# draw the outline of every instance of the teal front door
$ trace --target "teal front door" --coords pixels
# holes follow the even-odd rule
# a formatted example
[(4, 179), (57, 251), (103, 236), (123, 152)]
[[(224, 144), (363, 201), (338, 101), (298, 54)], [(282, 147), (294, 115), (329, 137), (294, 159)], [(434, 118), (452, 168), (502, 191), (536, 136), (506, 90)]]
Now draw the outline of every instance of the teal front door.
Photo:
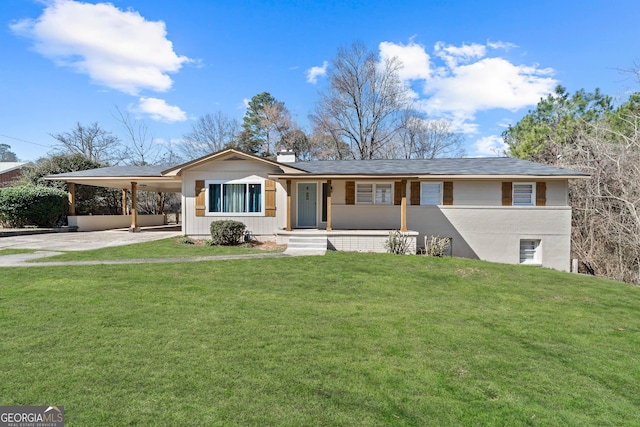
[(297, 223), (298, 227), (317, 227), (317, 183), (298, 183), (297, 202), (297, 216), (298, 220)]

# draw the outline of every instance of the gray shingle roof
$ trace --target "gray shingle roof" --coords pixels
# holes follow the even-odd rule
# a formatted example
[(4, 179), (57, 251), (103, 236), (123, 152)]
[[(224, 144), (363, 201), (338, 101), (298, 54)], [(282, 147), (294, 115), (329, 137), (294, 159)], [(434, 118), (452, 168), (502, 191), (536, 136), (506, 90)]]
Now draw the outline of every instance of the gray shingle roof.
[(99, 178), (104, 177), (162, 177), (162, 171), (168, 169), (167, 165), (153, 166), (119, 166), (109, 167), (73, 172), (51, 175), (48, 177), (61, 178), (84, 178), (95, 177)]
[(290, 165), (318, 175), (470, 175), (491, 175), (554, 176), (587, 176), (587, 174), (573, 170), (560, 168), (519, 159), (503, 157), (493, 158), (451, 158), (399, 160), (346, 160), (295, 162)]
[[(537, 176), (588, 176), (588, 174), (573, 170), (560, 168), (519, 159), (504, 157), (492, 158), (459, 158), (417, 159), (407, 160), (403, 159), (387, 160), (338, 160), (298, 162), (286, 164), (315, 175), (369, 175), (374, 176), (405, 175), (454, 175)], [(171, 167), (163, 164), (154, 166), (116, 166), (54, 175), (50, 175), (51, 178), (59, 178), (146, 177), (163, 177), (162, 172)]]

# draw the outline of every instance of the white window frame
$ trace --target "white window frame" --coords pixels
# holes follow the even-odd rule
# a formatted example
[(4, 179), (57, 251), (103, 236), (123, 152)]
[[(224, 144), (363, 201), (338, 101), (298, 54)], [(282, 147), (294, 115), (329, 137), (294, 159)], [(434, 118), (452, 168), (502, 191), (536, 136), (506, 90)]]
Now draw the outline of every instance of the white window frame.
[[(361, 205), (393, 205), (394, 197), (394, 186), (392, 182), (366, 182), (356, 182), (355, 195), (356, 201), (355, 199), (356, 204)], [(388, 201), (384, 202), (377, 202), (377, 192), (378, 186), (388, 186), (389, 190), (389, 194)], [(371, 201), (363, 201), (359, 199), (359, 188), (363, 187), (366, 186), (371, 186)]]
[[(257, 217), (261, 216), (265, 216), (265, 179), (237, 179), (235, 180), (205, 180), (205, 216), (222, 217), (240, 217), (253, 216)], [(261, 212), (211, 212), (209, 204), (210, 200), (210, 188), (211, 184), (243, 184), (247, 185), (256, 184), (260, 185), (260, 202)], [(245, 197), (248, 197), (248, 192), (245, 190)]]
[[(426, 182), (420, 182), (420, 206), (438, 206), (443, 204), (443, 182), (433, 182), (430, 181)], [(428, 185), (430, 186), (437, 185), (439, 190), (439, 200), (435, 203), (428, 203), (428, 201), (423, 198), (424, 191), (423, 188)]]
[[(536, 182), (512, 182), (512, 206), (536, 206)], [(525, 203), (516, 203), (516, 186), (530, 186), (531, 190), (531, 197), (529, 201)]]
[[(520, 264), (527, 265), (541, 265), (541, 239), (520, 239), (519, 246), (519, 260)], [(525, 255), (523, 258), (523, 254)]]

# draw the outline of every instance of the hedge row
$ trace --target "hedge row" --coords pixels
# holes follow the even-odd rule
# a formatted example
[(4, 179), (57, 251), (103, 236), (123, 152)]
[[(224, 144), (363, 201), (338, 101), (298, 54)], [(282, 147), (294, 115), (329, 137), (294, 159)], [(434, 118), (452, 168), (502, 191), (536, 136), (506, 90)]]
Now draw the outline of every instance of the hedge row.
[(13, 227), (23, 227), (27, 225), (33, 225), (43, 227), (49, 227), (61, 224), (64, 220), (68, 204), (68, 200), (67, 193), (61, 190), (53, 188), (38, 186), (23, 186), (21, 187), (14, 187), (0, 188), (0, 221), (4, 226)]

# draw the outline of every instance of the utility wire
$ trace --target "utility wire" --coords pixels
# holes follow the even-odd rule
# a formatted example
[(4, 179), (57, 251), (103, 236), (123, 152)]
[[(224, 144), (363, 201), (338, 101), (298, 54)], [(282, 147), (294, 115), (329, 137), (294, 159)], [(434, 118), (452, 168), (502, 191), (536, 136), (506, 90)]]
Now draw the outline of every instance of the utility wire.
[(18, 138), (6, 135), (0, 133), (0, 137), (3, 137), (26, 143), (38, 146), (48, 148), (52, 148), (49, 146), (33, 142)]

